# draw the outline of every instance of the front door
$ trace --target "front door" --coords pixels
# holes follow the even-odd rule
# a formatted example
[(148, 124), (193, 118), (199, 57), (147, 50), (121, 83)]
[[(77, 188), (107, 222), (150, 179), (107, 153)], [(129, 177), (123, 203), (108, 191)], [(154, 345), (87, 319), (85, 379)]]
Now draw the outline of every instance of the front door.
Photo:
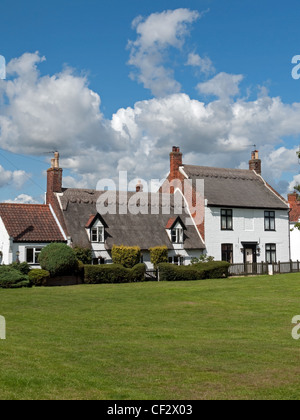
[(252, 264), (253, 262), (253, 249), (251, 248), (246, 248), (245, 251), (245, 257), (246, 263), (248, 263)]

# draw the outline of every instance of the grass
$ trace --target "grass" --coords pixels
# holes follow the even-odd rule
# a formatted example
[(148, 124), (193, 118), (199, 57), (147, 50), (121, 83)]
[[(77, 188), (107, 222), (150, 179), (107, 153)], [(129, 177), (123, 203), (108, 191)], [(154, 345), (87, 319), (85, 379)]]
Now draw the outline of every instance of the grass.
[(7, 339), (0, 341), (0, 399), (103, 399), (140, 400), (155, 399), (300, 399), (300, 341), (293, 340), (291, 336), (293, 315), (300, 314), (300, 274), (188, 282), (149, 283), (114, 285), (87, 285), (59, 288), (40, 288), (9, 290), (0, 290), (0, 314), (5, 316), (7, 324)]

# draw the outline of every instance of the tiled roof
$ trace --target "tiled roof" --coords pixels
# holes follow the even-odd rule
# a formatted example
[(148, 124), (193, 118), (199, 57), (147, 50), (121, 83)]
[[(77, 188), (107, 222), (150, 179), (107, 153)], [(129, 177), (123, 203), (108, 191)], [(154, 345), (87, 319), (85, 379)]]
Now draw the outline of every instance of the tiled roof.
[(61, 242), (65, 240), (48, 205), (28, 204), (16, 204), (0, 203), (0, 216), (10, 237), (16, 242)]
[(285, 200), (260, 177), (254, 171), (238, 169), (231, 169), (186, 165), (183, 166), (184, 171), (191, 180), (204, 180), (204, 195), (208, 202), (208, 206), (221, 206), (251, 208), (282, 209), (288, 210), (288, 206)]

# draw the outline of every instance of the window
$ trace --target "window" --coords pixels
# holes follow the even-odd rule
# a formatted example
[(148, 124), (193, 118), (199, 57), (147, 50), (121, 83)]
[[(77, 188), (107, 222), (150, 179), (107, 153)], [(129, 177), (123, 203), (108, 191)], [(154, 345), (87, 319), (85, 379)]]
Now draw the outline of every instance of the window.
[(233, 219), (232, 210), (230, 209), (222, 209), (221, 212), (221, 230), (233, 230)]
[(171, 233), (172, 243), (183, 243), (183, 229), (181, 228), (175, 228), (171, 230)]
[(103, 265), (107, 262), (106, 261), (104, 258), (100, 257), (98, 258), (93, 258), (92, 263), (92, 265)]
[(222, 244), (222, 250), (221, 248), (222, 256), (222, 261), (224, 261), (228, 262), (232, 264), (233, 262), (233, 244)]
[(42, 250), (42, 248), (38, 248), (32, 247), (34, 248), (27, 248), (26, 251), (26, 262), (29, 264), (36, 265), (40, 264), (38, 262), (38, 258), (40, 253)]
[(265, 231), (275, 231), (275, 211), (265, 211)]
[(180, 256), (173, 256), (175, 257), (170, 257), (169, 256), (168, 261), (170, 264), (179, 265), (184, 265), (184, 257)]
[(271, 264), (276, 262), (276, 244), (266, 244), (266, 262)]
[(100, 227), (92, 228), (91, 231), (91, 242), (104, 243), (104, 227), (102, 226)]

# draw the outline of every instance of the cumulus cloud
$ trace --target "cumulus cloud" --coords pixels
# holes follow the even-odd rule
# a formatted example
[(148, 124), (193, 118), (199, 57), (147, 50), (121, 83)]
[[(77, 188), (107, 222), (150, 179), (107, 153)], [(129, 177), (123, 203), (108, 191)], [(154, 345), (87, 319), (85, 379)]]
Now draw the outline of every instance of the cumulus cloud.
[(2, 92), (2, 106), (0, 118), (0, 147), (13, 152), (32, 154), (44, 154), (49, 151), (58, 149), (68, 156), (79, 152), (88, 138), (91, 145), (100, 143), (105, 150), (108, 146), (108, 134), (103, 117), (100, 111), (100, 96), (88, 88), (87, 78), (75, 76), (69, 68), (60, 73), (52, 76), (40, 76), (37, 67), (44, 59), (37, 53), (33, 54), (25, 54), (9, 63), (7, 67), (7, 73), (11, 79), (1, 83), (0, 96)]
[(199, 55), (195, 53), (189, 53), (186, 65), (189, 66), (195, 67), (199, 69), (201, 73), (203, 73), (208, 76), (209, 75), (213, 73), (215, 73), (215, 69), (211, 60), (208, 56), (203, 58)]
[(174, 78), (173, 70), (165, 67), (165, 63), (167, 52), (170, 47), (177, 49), (181, 49), (184, 43), (186, 37), (189, 33), (190, 25), (201, 16), (197, 11), (182, 8), (180, 9), (172, 10), (151, 14), (148, 18), (139, 17), (134, 20), (132, 24), (137, 33), (137, 39), (128, 43), (130, 54), (129, 64), (138, 70), (131, 73), (131, 77), (144, 85), (145, 88), (150, 89), (154, 96), (160, 97), (167, 94), (176, 93), (181, 90), (181, 86)]
[(197, 87), (198, 92), (205, 95), (210, 96), (210, 95), (215, 96), (223, 100), (239, 95), (240, 91), (239, 89), (239, 85), (243, 79), (243, 75), (239, 75), (229, 74), (222, 72), (211, 79), (205, 82), (199, 83)]
[[(99, 94), (89, 89), (87, 77), (75, 75), (69, 68), (55, 75), (41, 76), (38, 69), (45, 59), (37, 53), (22, 55), (8, 64), (9, 80), (0, 81), (0, 147), (13, 152), (37, 155), (56, 149), (60, 151), (62, 168), (70, 170), (64, 181), (64, 186), (95, 188), (99, 179), (108, 177), (117, 180), (119, 171), (127, 170), (129, 179), (162, 179), (169, 171), (169, 153), (173, 145), (180, 146), (184, 154), (184, 163), (224, 167), (247, 167), (253, 145), (258, 146), (263, 163), (263, 174), (271, 184), (283, 191), (287, 183), (279, 183), (283, 172), (298, 172), (295, 148), (289, 147), (283, 140), (290, 136), (296, 137), (300, 135), (300, 103), (286, 104), (278, 97), (273, 98), (266, 92), (255, 99), (236, 98), (243, 76), (220, 73), (207, 82), (203, 83), (199, 91), (208, 95), (216, 95), (217, 99), (206, 103), (180, 92), (138, 102), (133, 107), (121, 108), (109, 119), (105, 119), (101, 111), (101, 100)], [(196, 19), (196, 15), (190, 15), (186, 10), (185, 21), (182, 14), (174, 15), (170, 12), (168, 16), (173, 19), (173, 31), (151, 33), (144, 18), (135, 23), (141, 36), (140, 44), (147, 46), (160, 42), (164, 45), (181, 46), (188, 29), (187, 20)], [(12, 183), (20, 187), (26, 178), (24, 171), (9, 172), (0, 167), (0, 186)], [(154, 16), (151, 27), (154, 31), (157, 16)], [(195, 66), (198, 58), (193, 57)]]
[(26, 174), (26, 172), (21, 170), (13, 171), (5, 170), (0, 164), (0, 188), (6, 186), (11, 185), (15, 187), (16, 189), (20, 189), (28, 179), (29, 175)]
[(5, 203), (20, 204), (39, 204), (39, 201), (36, 200), (32, 197), (26, 194), (20, 194), (14, 199), (13, 200), (11, 199), (4, 201)]

